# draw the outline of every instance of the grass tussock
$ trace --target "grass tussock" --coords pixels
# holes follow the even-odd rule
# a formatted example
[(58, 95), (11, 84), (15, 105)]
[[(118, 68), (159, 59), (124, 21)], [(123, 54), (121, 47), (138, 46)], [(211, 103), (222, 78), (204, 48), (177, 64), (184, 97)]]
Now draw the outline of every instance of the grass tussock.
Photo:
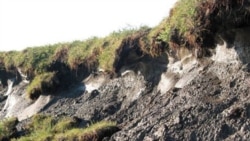
[(51, 62), (52, 58), (52, 56), (54, 53), (56, 46), (43, 46), (45, 47), (29, 48), (28, 48), (22, 51), (23, 52), (18, 52), (18, 53), (15, 57), (14, 62), (15, 60), (15, 66), (19, 67), (26, 73), (30, 72), (34, 72), (35, 75), (40, 74), (47, 71), (47, 68)]
[[(88, 39), (83, 42), (81, 41), (74, 41), (71, 45), (70, 43), (70, 48), (68, 52), (68, 56), (67, 63), (70, 67), (72, 69), (76, 69), (81, 65), (85, 65), (84, 61), (85, 62), (88, 62), (88, 58), (93, 54), (95, 49), (100, 47), (99, 42), (100, 39), (96, 37), (95, 37)], [(90, 59), (89, 61), (91, 61)]]
[[(99, 140), (104, 137), (109, 136), (111, 136), (116, 129), (117, 131), (116, 123), (112, 122), (102, 121), (91, 125), (87, 128), (83, 129), (74, 129), (67, 131), (69, 132), (57, 134), (55, 137), (55, 140), (74, 140), (91, 141), (95, 141)], [(113, 129), (115, 128), (115, 130)]]
[(167, 42), (170, 41), (172, 35), (174, 31), (174, 30), (178, 30), (178, 34), (180, 35), (184, 35), (186, 33), (192, 28), (194, 28), (195, 24), (195, 20), (194, 20), (196, 12), (195, 9), (197, 6), (198, 2), (202, 1), (200, 0), (179, 0), (175, 5), (173, 9), (170, 11), (170, 15), (169, 18), (162, 22), (166, 22), (163, 27), (164, 27), (164, 31), (161, 33), (160, 38)]
[(98, 57), (99, 67), (105, 70), (112, 71), (113, 71), (113, 64), (115, 60), (116, 55), (116, 51), (120, 46), (124, 38), (125, 38), (134, 34), (137, 30), (133, 29), (129, 29), (129, 30), (124, 29), (116, 32), (111, 33), (110, 35), (104, 38), (103, 47), (101, 48), (101, 52), (102, 52)]
[(183, 56), (178, 56), (178, 51), (182, 48), (184, 47), (190, 49), (193, 53), (195, 48), (201, 48), (202, 44), (202, 40), (203, 40), (201, 35), (204, 30), (206, 30), (201, 26), (197, 26), (201, 24), (197, 21), (198, 11), (197, 7), (205, 0), (180, 0), (175, 4), (174, 8), (171, 9), (169, 17), (162, 21), (161, 26), (161, 30), (158, 35), (157, 38), (167, 43), (169, 48), (174, 55), (178, 58), (180, 58)]
[(15, 59), (13, 59), (17, 56), (18, 52), (14, 51), (10, 51), (8, 52), (4, 52), (0, 54), (1, 61), (6, 70), (10, 70), (14, 68), (15, 66), (15, 61), (14, 63)]
[(115, 128), (117, 129), (116, 124), (117, 123), (105, 121), (98, 122), (93, 124), (88, 127), (84, 128), (79, 128), (77, 127), (78, 123), (77, 122), (74, 118), (64, 117), (57, 119), (54, 118), (50, 116), (42, 115), (35, 115), (32, 119), (32, 121), (27, 127), (28, 134), (20, 138), (14, 140), (19, 141), (34, 141), (32, 140), (42, 141), (47, 140), (45, 141), (60, 140), (79, 140), (86, 141), (90, 140), (92, 141), (103, 138), (103, 137), (110, 136), (115, 132), (118, 130), (112, 130)]
[(40, 94), (45, 93), (49, 93), (54, 91), (59, 82), (58, 81), (56, 77), (55, 72), (47, 72), (49, 73), (44, 73), (36, 76), (28, 87), (26, 91), (27, 93), (28, 98), (33, 99), (34, 99), (38, 98)]
[(3, 140), (7, 140), (13, 136), (13, 135), (16, 131), (16, 126), (18, 122), (17, 118), (13, 117), (12, 118), (4, 119), (4, 120), (0, 122), (0, 139), (1, 141)]

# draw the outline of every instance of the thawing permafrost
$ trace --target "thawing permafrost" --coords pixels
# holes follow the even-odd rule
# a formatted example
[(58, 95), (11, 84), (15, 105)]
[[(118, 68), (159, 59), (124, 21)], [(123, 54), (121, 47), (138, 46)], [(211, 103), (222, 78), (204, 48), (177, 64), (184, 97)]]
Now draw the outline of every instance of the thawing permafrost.
[(167, 73), (163, 73), (161, 76), (161, 79), (159, 83), (157, 88), (160, 93), (163, 94), (170, 90), (170, 89), (174, 87), (179, 78), (179, 75), (171, 72), (165, 72)]
[[(196, 65), (200, 63), (191, 55), (188, 55), (179, 61), (173, 62), (170, 64), (168, 64), (168, 70), (167, 72), (162, 74), (161, 79), (158, 85), (158, 90), (163, 94), (170, 90), (172, 88), (182, 88), (190, 83), (204, 68), (203, 64), (198, 65)], [(228, 63), (236, 63), (240, 62), (239, 56), (236, 50), (235, 51), (235, 47), (229, 48), (228, 47), (226, 42), (223, 43), (225, 44), (221, 45), (218, 44), (212, 57), (211, 56), (211, 60), (215, 62)]]
[(144, 92), (146, 88), (145, 87), (140, 89), (139, 90), (134, 96), (133, 95), (132, 101), (134, 101), (138, 99), (143, 92), (143, 90)]
[(98, 89), (98, 86), (97, 86), (93, 84), (86, 84), (85, 87), (85, 91), (89, 93), (90, 93), (94, 90)]
[(3, 111), (11, 111), (9, 110), (13, 109), (13, 107), (18, 101), (16, 97), (12, 95), (9, 95), (4, 106)]
[(26, 98), (25, 99), (25, 94), (21, 95), (19, 95), (14, 92), (9, 95), (3, 110), (7, 112), (6, 113), (5, 117), (18, 117), (19, 120), (23, 120), (30, 117), (35, 114), (39, 112), (50, 102), (51, 102), (52, 98), (51, 96), (46, 96), (42, 95), (33, 103)]
[(42, 110), (49, 102), (51, 102), (53, 98), (51, 97), (53, 96), (48, 96), (42, 95), (35, 101), (36, 102), (32, 104), (19, 113), (17, 116), (19, 120), (23, 120), (32, 116), (35, 114), (36, 114)]
[(18, 113), (22, 111), (22, 109), (28, 106), (30, 102), (30, 101), (25, 98), (25, 94), (21, 95), (18, 90), (14, 90), (9, 94), (4, 107), (3, 109), (4, 113), (5, 111), (6, 113), (5, 117), (11, 117), (15, 116), (16, 117)]
[(127, 70), (123, 72), (122, 71), (121, 76), (124, 76), (131, 73), (135, 73), (131, 70)]
[(191, 82), (198, 73), (199, 73), (200, 69), (196, 69), (196, 71), (189, 71), (191, 70), (197, 66), (198, 62), (192, 54), (189, 54), (179, 61), (173, 62), (171, 62), (168, 66), (167, 72), (166, 72), (161, 75), (161, 79), (159, 83), (157, 88), (160, 93), (164, 94), (172, 88), (182, 88)]
[(86, 90), (89, 94), (90, 93), (94, 90), (97, 90), (100, 86), (104, 85), (103, 84), (106, 80), (105, 76), (102, 74), (95, 76), (95, 74), (90, 75), (88, 78), (87, 77), (84, 81), (85, 87), (85, 92)]
[(239, 57), (238, 54), (234, 48), (235, 47), (229, 48), (227, 47), (227, 43), (225, 41), (223, 45), (220, 45), (218, 44), (215, 50), (215, 54), (212, 56), (212, 60), (218, 62), (228, 63), (232, 62), (230, 63), (235, 63), (239, 61)]
[(12, 95), (11, 97), (11, 91), (12, 93), (13, 86), (15, 79), (9, 79), (8, 82), (8, 89), (6, 93), (3, 95), (7, 96), (8, 96), (8, 97), (4, 106), (3, 111), (7, 111), (13, 107), (17, 101)]
[(14, 77), (13, 79), (9, 79), (8, 82), (8, 89), (6, 93), (3, 95), (7, 96), (12, 92), (12, 88), (15, 81)]
[(27, 80), (28, 76), (23, 73), (22, 72), (20, 68), (17, 68), (18, 71), (22, 78), (23, 82), (27, 83), (31, 82)]
[(19, 100), (13, 95), (12, 95), (8, 96), (8, 97), (6, 101), (5, 105), (3, 109), (3, 111), (7, 111), (6, 117), (11, 117), (13, 112), (11, 111), (13, 110), (15, 105), (17, 104)]
[(189, 73), (187, 73), (184, 75), (176, 82), (175, 87), (176, 88), (182, 88), (187, 85), (198, 75), (199, 71), (200, 70), (196, 70), (194, 71), (193, 71)]
[(3, 111), (1, 112), (6, 112), (5, 118), (6, 117), (14, 117), (12, 116), (18, 117), (19, 120), (22, 120), (27, 118), (37, 113), (48, 104), (51, 100), (51, 96), (40, 96), (33, 104), (28, 98), (27, 100), (26, 95), (22, 90), (22, 86), (25, 86), (26, 84), (22, 82), (19, 84), (19, 88), (14, 88), (13, 90), (13, 85), (15, 81), (14, 77), (13, 79), (8, 79), (8, 89), (5, 95), (8, 96), (8, 97), (3, 108)]

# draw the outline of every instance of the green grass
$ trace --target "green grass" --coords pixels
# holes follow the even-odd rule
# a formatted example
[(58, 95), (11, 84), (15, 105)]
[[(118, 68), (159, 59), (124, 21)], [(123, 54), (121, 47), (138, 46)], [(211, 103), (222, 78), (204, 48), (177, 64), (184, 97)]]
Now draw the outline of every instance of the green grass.
[(74, 122), (73, 118), (65, 117), (59, 118), (61, 119), (56, 119), (51, 116), (41, 115), (35, 115), (32, 119), (32, 121), (28, 126), (27, 128), (29, 132), (27, 135), (17, 139), (14, 140), (19, 141), (31, 141), (35, 140), (39, 141), (43, 141), (48, 140), (46, 141), (57, 140), (75, 140), (75, 139), (79, 140), (83, 140), (87, 138), (88, 137), (92, 137), (90, 138), (94, 139), (94, 137), (98, 136), (98, 132), (109, 127), (116, 127), (116, 123), (107, 121), (103, 121), (95, 123), (86, 128), (77, 128), (76, 120)]
[[(16, 52), (16, 51), (0, 53), (0, 60), (7, 70), (13, 68), (17, 67), (21, 68), (22, 72), (26, 73), (33, 78), (38, 75), (45, 73), (47, 73), (52, 64), (57, 61), (66, 64), (70, 69), (75, 70), (84, 65), (88, 66), (92, 66), (91, 62), (92, 63), (97, 63), (97, 67), (107, 71), (113, 71), (114, 67), (114, 62), (117, 56), (116, 51), (121, 45), (122, 41), (139, 34), (145, 32), (146, 34), (139, 38), (139, 43), (141, 46), (142, 51), (146, 54), (151, 54), (153, 57), (155, 54), (152, 48), (152, 38), (158, 35), (158, 34), (164, 26), (165, 29), (161, 36), (164, 41), (166, 40), (165, 38), (169, 36), (170, 28), (174, 27), (172, 26), (184, 27), (183, 24), (187, 22), (177, 16), (175, 16), (168, 20), (171, 24), (161, 24), (152, 30), (148, 27), (144, 26), (137, 28), (126, 28), (113, 32), (104, 38), (94, 37), (81, 41), (77, 41), (65, 43), (60, 43), (52, 45), (48, 45), (37, 47), (30, 47), (20, 52)], [(192, 15), (193, 10), (190, 10), (182, 5), (186, 5), (187, 1), (179, 7), (184, 8), (182, 11), (178, 11), (176, 7), (176, 13), (186, 13), (183, 17), (187, 16)], [(175, 20), (181, 21), (181, 23), (176, 25)], [(194, 0), (187, 4), (192, 5)]]
[[(103, 38), (93, 37), (83, 41), (75, 41), (69, 44), (67, 48), (68, 52), (66, 59), (65, 59), (68, 65), (71, 69), (77, 69), (80, 65), (84, 65), (88, 66), (87, 62), (98, 62), (98, 67), (107, 71), (112, 71), (113, 69), (113, 65), (115, 58), (116, 54), (116, 50), (121, 46), (122, 41), (128, 37), (128, 36), (132, 36), (138, 32), (142, 29), (130, 28), (132, 29), (124, 29), (117, 31), (113, 32), (107, 36)], [(144, 29), (149, 27), (143, 27)], [(55, 52), (59, 52), (61, 51), (57, 51)]]
[(122, 42), (125, 40), (132, 39), (143, 33), (142, 37), (140, 37), (139, 42), (141, 46), (142, 51), (146, 54), (150, 54), (151, 41), (150, 36), (147, 36), (151, 28), (144, 26), (139, 28), (134, 28), (124, 29), (113, 32), (104, 38), (92, 37), (88, 39), (81, 41), (77, 41), (65, 43), (60, 43), (52, 45), (48, 45), (36, 47), (31, 47), (27, 48), (22, 51), (0, 52), (0, 63), (3, 70), (4, 68), (7, 72), (10, 71), (15, 72), (16, 68), (20, 68), (23, 73), (29, 76), (31, 82), (27, 89), (27, 97), (32, 99), (36, 99), (41, 93), (46, 92), (47, 87), (52, 88), (53, 86), (53, 80), (55, 75), (52, 71), (63, 71), (58, 68), (58, 70), (52, 65), (56, 62), (62, 63), (73, 71), (72, 72), (78, 71), (79, 68), (87, 68), (90, 70), (95, 70), (99, 68), (104, 70), (108, 72), (114, 72), (114, 63), (118, 54), (117, 53), (117, 49), (122, 47)]
[(88, 58), (93, 54), (95, 49), (101, 47), (101, 44), (102, 38), (92, 37), (94, 38), (90, 38), (84, 41), (74, 41), (74, 42), (70, 44), (70, 48), (69, 49), (67, 63), (70, 67), (72, 69), (77, 69), (78, 67), (79, 66), (83, 64), (87, 61), (87, 57)]
[(52, 90), (54, 86), (55, 88), (56, 83), (56, 79), (55, 72), (46, 72), (48, 73), (44, 73), (36, 76), (27, 88), (27, 90), (26, 90), (28, 98), (33, 99), (39, 98), (37, 97), (44, 92), (50, 92), (51, 88)]
[(14, 133), (14, 128), (15, 130), (16, 125), (18, 122), (17, 118), (13, 117), (12, 118), (4, 119), (4, 120), (0, 122), (0, 140), (7, 139)]
[[(98, 62), (99, 68), (109, 71), (113, 71), (113, 65), (115, 58), (116, 54), (116, 50), (120, 47), (123, 40), (146, 29), (150, 29), (145, 26), (144, 27), (138, 28), (123, 29), (118, 31), (113, 32), (106, 37), (102, 38), (94, 37), (81, 41), (76, 41), (69, 43), (60, 43), (56, 44), (37, 47), (30, 47), (22, 51), (0, 52), (0, 60), (3, 64), (7, 70), (12, 69), (16, 67), (20, 68), (24, 73), (29, 74), (33, 79), (37, 75), (47, 72), (49, 68), (53, 61), (58, 61), (64, 63), (72, 69), (77, 69), (81, 65), (86, 65), (87, 62)], [(146, 41), (146, 37), (142, 42)], [(146, 48), (150, 48), (149, 46)]]
[(173, 31), (173, 29), (177, 29), (179, 33), (179, 36), (183, 36), (189, 32), (191, 30), (195, 28), (195, 19), (194, 19), (197, 13), (196, 9), (197, 5), (203, 0), (179, 0), (176, 4), (174, 8), (172, 10), (169, 17), (163, 21), (160, 25), (164, 28), (164, 32), (163, 30), (160, 35), (160, 39), (161, 39), (166, 42), (169, 42)]
[(141, 26), (143, 27), (132, 29), (126, 29), (116, 32), (111, 33), (110, 35), (105, 38), (104, 37), (104, 42), (109, 45), (103, 47), (101, 53), (98, 58), (99, 62), (99, 67), (105, 70), (113, 71), (113, 65), (116, 58), (117, 57), (115, 56), (120, 54), (116, 54), (117, 49), (122, 47), (122, 42), (128, 40), (138, 37), (140, 38), (140, 41), (137, 43), (140, 44), (141, 50), (146, 54), (150, 54), (150, 44), (151, 40), (149, 36), (147, 36), (148, 34), (151, 29), (150, 28), (146, 26)]
[(102, 121), (93, 124), (86, 128), (82, 129), (77, 129), (77, 128), (66, 131), (68, 132), (57, 134), (55, 136), (55, 140), (87, 140), (91, 139), (95, 140), (95, 138), (98, 138), (98, 132), (106, 128), (112, 127), (116, 127), (116, 123), (114, 122)]
[(17, 59), (15, 57), (17, 56), (18, 52), (16, 51), (10, 51), (5, 53), (3, 53), (5, 52), (1, 53), (1, 58), (3, 62), (4, 68), (5, 66), (6, 70), (10, 70), (14, 68), (15, 66), (15, 62), (13, 62)]
[(113, 71), (113, 64), (115, 59), (116, 51), (120, 46), (122, 42), (122, 40), (128, 36), (134, 35), (133, 34), (137, 31), (134, 29), (125, 29), (123, 30), (117, 31), (112, 33), (108, 36), (105, 38), (104, 39), (104, 43), (107, 45), (104, 45), (101, 49), (101, 53), (98, 57), (99, 67), (102, 69), (110, 71)]
[[(117, 56), (116, 51), (121, 45), (122, 42), (130, 37), (134, 37), (143, 31), (148, 30), (146, 34), (142, 35), (139, 40), (140, 47), (143, 53), (153, 56), (157, 56), (159, 51), (157, 47), (162, 48), (162, 47), (166, 48), (171, 43), (175, 43), (179, 46), (183, 46), (192, 48), (195, 47), (199, 47), (203, 45), (203, 41), (210, 45), (209, 42), (213, 42), (213, 38), (216, 31), (217, 25), (209, 25), (218, 23), (221, 24), (225, 23), (229, 25), (234, 24), (239, 16), (243, 22), (249, 23), (247, 17), (249, 14), (245, 7), (240, 4), (240, 1), (219, 1), (189, 0), (179, 0), (171, 11), (170, 16), (162, 20), (162, 22), (157, 26), (151, 29), (145, 26), (138, 28), (127, 28), (116, 31), (103, 38), (94, 37), (81, 41), (77, 41), (65, 43), (60, 43), (56, 44), (30, 48), (25, 49), (21, 52), (14, 51), (6, 52), (0, 52), (0, 63), (7, 71), (19, 66), (24, 73), (29, 74), (33, 78), (37, 75), (47, 72), (53, 63), (54, 62), (59, 62), (63, 63), (73, 70), (77, 70), (78, 68), (83, 66), (90, 67), (98, 67), (107, 71), (113, 71), (114, 67), (114, 62)], [(237, 4), (236, 8), (229, 3)], [(232, 14), (229, 14), (231, 10)], [(206, 12), (208, 15), (206, 18)], [(223, 24), (221, 27), (225, 27)], [(164, 42), (164, 45), (160, 44)], [(89, 70), (95, 70), (94, 68)], [(216, 16), (216, 18), (212, 17)]]
[(99, 68), (104, 70), (108, 72), (113, 72), (114, 68), (114, 64), (117, 54), (117, 49), (121, 47), (123, 41), (137, 36), (143, 33), (142, 37), (140, 39), (141, 48), (146, 54), (150, 54), (150, 47), (151, 41), (150, 36), (147, 36), (151, 28), (144, 26), (139, 28), (134, 28), (124, 29), (113, 32), (104, 38), (92, 37), (88, 39), (81, 41), (76, 41), (65, 43), (60, 43), (52, 45), (48, 45), (36, 47), (31, 47), (27, 48), (22, 51), (18, 51), (0, 52), (0, 59), (1, 69), (14, 72), (16, 68), (20, 68), (22, 72), (27, 75), (31, 78), (31, 82), (27, 89), (27, 97), (32, 99), (36, 99), (41, 93), (46, 91), (44, 85), (49, 88), (54, 86), (53, 81), (55, 75), (54, 72), (50, 72), (51, 70), (56, 71), (63, 71), (58, 68), (57, 70), (52, 66), (55, 62), (59, 62), (64, 64), (72, 70), (76, 71), (84, 66), (90, 70), (95, 70)]
[(53, 132), (58, 133), (62, 133), (75, 127), (76, 127), (76, 124), (73, 118), (68, 117), (64, 117), (60, 119), (59, 119), (57, 124), (53, 127)]
[[(152, 31), (160, 32), (157, 38), (169, 44), (170, 48), (174, 49), (182, 47), (185, 47), (191, 50), (198, 48), (200, 57), (205, 56), (210, 54), (207, 48), (214, 48), (216, 44), (216, 37), (222, 35), (225, 31), (237, 28), (241, 28), (249, 25), (250, 18), (248, 18), (250, 14), (249, 8), (246, 4), (241, 1), (233, 0), (223, 0), (219, 1), (205, 0), (179, 0), (171, 11), (169, 17), (163, 20), (163, 22)], [(228, 40), (226, 36), (223, 40)], [(203, 54), (206, 52), (208, 54)]]
[(38, 47), (32, 48), (28, 48), (16, 54), (15, 55), (13, 61), (14, 59), (14, 65), (17, 67), (21, 68), (24, 73), (33, 72), (35, 75), (40, 74), (47, 71), (47, 67), (48, 67), (52, 60), (52, 56), (57, 46), (57, 45), (52, 46), (48, 45), (49, 46)]

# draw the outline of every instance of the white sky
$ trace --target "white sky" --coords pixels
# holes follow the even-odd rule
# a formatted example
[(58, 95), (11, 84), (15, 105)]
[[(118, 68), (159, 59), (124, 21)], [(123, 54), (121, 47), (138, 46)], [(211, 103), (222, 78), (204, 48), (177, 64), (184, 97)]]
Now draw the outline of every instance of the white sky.
[(151, 27), (158, 25), (163, 18), (167, 16), (170, 9), (177, 0), (0, 0), (0, 51), (15, 50), (21, 50), (27, 47), (32, 47), (41, 45), (52, 44), (60, 42), (65, 42), (77, 40), (83, 40), (93, 36), (105, 36), (112, 32), (129, 26), (136, 27), (143, 25), (147, 25)]

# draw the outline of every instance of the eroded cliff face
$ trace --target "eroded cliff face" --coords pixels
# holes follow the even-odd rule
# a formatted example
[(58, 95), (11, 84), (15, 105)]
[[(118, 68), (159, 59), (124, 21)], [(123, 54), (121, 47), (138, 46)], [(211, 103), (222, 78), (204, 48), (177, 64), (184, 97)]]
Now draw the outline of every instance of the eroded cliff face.
[[(158, 43), (153, 45), (160, 55), (156, 57), (144, 53), (139, 43), (141, 36), (125, 39), (117, 51), (114, 65), (114, 73), (106, 72), (96, 68), (89, 70), (83, 66), (78, 70), (72, 71), (60, 62), (56, 62), (50, 69), (60, 71), (57, 78), (62, 82), (61, 87), (68, 86), (68, 89), (61, 89), (52, 94), (50, 93), (42, 93), (37, 99), (32, 101), (27, 99), (25, 90), (29, 82), (26, 81), (27, 76), (19, 70), (7, 73), (5, 70), (0, 71), (1, 83), (7, 87), (1, 89), (1, 94), (6, 96), (0, 97), (1, 111), (1, 118), (15, 116), (22, 122), (18, 126), (18, 130), (22, 130), (22, 126), (24, 126), (31, 116), (37, 113), (49, 114), (56, 117), (65, 116), (77, 117), (81, 120), (80, 124), (83, 128), (89, 123), (94, 121), (107, 120), (116, 121), (120, 130), (105, 140), (120, 141), (149, 141), (158, 140), (162, 141), (175, 140), (246, 140), (250, 139), (250, 98), (249, 94), (250, 90), (250, 42), (249, 38), (250, 34), (249, 21), (247, 5), (249, 1), (236, 1), (237, 6), (225, 7), (225, 3), (230, 1), (222, 1), (221, 5), (216, 5), (217, 7), (199, 7), (207, 9), (201, 13), (201, 18), (205, 14), (217, 14), (217, 18), (209, 17), (212, 23), (222, 24), (223, 20), (216, 21), (227, 12), (219, 14), (218, 7), (223, 7), (226, 11), (232, 9), (239, 13), (246, 11), (246, 17), (240, 16), (238, 21), (233, 25), (235, 17), (229, 14), (225, 19), (234, 17), (233, 19), (226, 22), (224, 26), (219, 25), (220, 29), (211, 28), (215, 33), (207, 33), (203, 36), (209, 35), (202, 44), (210, 45), (203, 48), (195, 46), (184, 47), (179, 44), (177, 49), (171, 48), (171, 43), (178, 44), (173, 41), (170, 42), (170, 48), (164, 49), (168, 43), (161, 41), (157, 41)], [(241, 9), (237, 9), (244, 4), (246, 5)], [(214, 38), (208, 43), (210, 38)]]
[[(124, 64), (119, 68), (117, 77), (111, 78), (106, 72), (97, 72), (93, 73), (81, 83), (78, 83), (68, 90), (59, 92), (55, 96), (46, 95), (42, 95), (35, 101), (28, 103), (22, 100), (26, 83), (22, 82), (18, 85), (14, 86), (6, 102), (7, 106), (0, 112), (6, 116), (16, 116), (21, 120), (26, 119), (36, 113), (50, 114), (56, 116), (66, 115), (67, 116), (75, 116), (82, 119), (83, 126), (92, 121), (107, 120), (116, 121), (121, 130), (112, 135), (108, 140), (139, 140), (163, 140), (247, 140), (250, 136), (250, 98), (249, 94), (250, 90), (249, 57), (249, 45), (248, 37), (250, 32), (248, 28), (242, 29), (233, 29), (235, 38), (231, 47), (225, 41), (211, 50), (212, 54), (210, 57), (205, 57), (197, 59), (192, 53), (187, 50), (182, 55), (181, 59), (177, 60), (173, 60), (170, 55), (163, 55), (157, 58), (142, 55), (135, 52), (137, 50), (132, 50), (128, 53), (134, 56), (129, 58), (132, 63)], [(11, 99), (17, 100), (14, 103)]]
[(167, 64), (167, 70), (161, 74), (161, 78), (157, 86), (154, 87), (151, 92), (142, 93), (138, 98), (135, 103), (131, 103), (127, 108), (121, 109), (110, 118), (113, 119), (119, 119), (118, 122), (123, 127), (121, 131), (116, 133), (112, 136), (111, 140), (200, 140), (248, 140), (250, 127), (249, 112), (249, 81), (250, 77), (249, 72), (249, 43), (247, 38), (249, 34), (248, 28), (243, 28), (239, 29), (234, 29), (235, 40), (231, 42), (231, 46), (226, 42), (219, 44), (213, 49), (211, 49), (212, 54), (211, 57), (205, 57), (198, 59), (188, 52), (184, 53), (182, 59), (173, 61)]

